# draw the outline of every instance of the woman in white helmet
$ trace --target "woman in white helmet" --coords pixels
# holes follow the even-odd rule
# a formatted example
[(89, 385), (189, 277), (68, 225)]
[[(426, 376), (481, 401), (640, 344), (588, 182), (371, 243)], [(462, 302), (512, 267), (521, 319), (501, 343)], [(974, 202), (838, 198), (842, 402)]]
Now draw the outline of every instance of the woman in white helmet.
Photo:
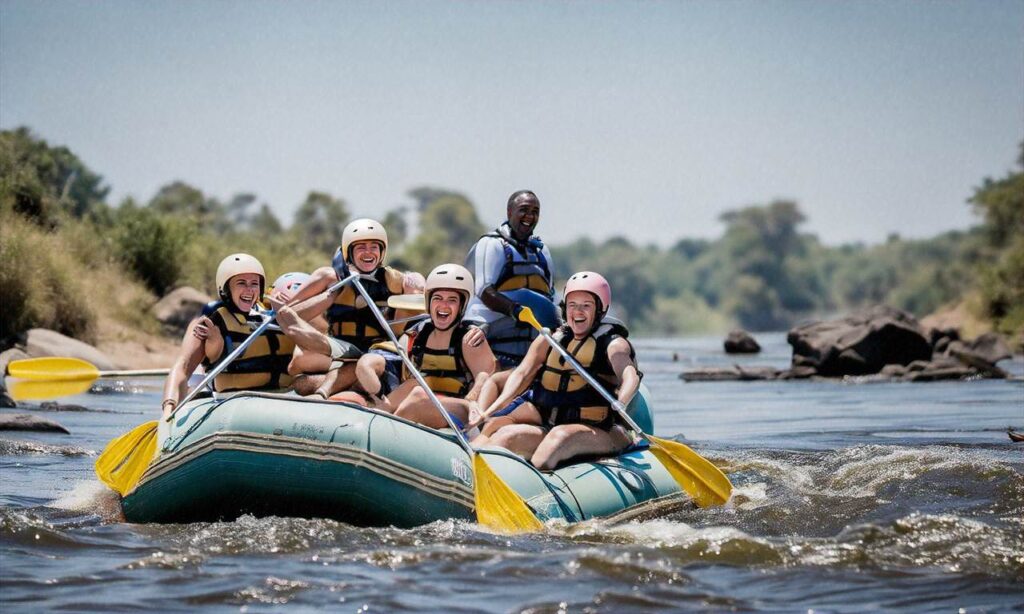
[[(201, 362), (210, 370), (236, 346), (248, 338), (254, 326), (263, 320), (251, 312), (263, 296), (266, 283), (266, 277), (262, 264), (250, 254), (239, 253), (223, 258), (215, 274), (219, 300), (207, 305), (202, 315), (191, 322), (186, 331), (179, 356), (165, 383), (162, 407), (164, 414), (173, 411), (181, 397), (186, 394), (189, 376)], [(277, 389), (287, 387), (291, 380), (286, 370), (295, 346), (280, 332), (268, 331), (253, 343), (214, 380), (214, 388), (218, 391), (250, 389)]]
[[(468, 302), (473, 295), (474, 286), (472, 276), (466, 268), (456, 264), (445, 264), (435, 268), (426, 279), (425, 293), (430, 319), (422, 321), (407, 332), (409, 356), (445, 409), (459, 426), (465, 423), (483, 380), (495, 371), (497, 361), (486, 340), (470, 335), (478, 328), (462, 319)], [(374, 400), (378, 408), (433, 428), (444, 428), (447, 424), (418, 382), (408, 373), (401, 373), (405, 380), (396, 386), (399, 374), (388, 370), (380, 357), (368, 354), (360, 358), (357, 368), (360, 385)]]
[[(616, 415), (602, 395), (591, 387), (548, 343), (543, 336), (534, 340), (520, 365), (513, 370), (501, 394), (484, 412), (498, 426), (497, 430), (485, 426), (481, 437), (475, 440), (474, 445), (499, 445), (527, 458), (539, 469), (552, 470), (562, 462), (576, 456), (614, 453), (628, 445), (631, 440), (616, 421)], [(554, 335), (557, 341), (573, 355), (582, 366), (624, 405), (628, 405), (639, 386), (641, 377), (625, 325), (607, 315), (611, 302), (611, 287), (602, 275), (584, 270), (571, 276), (565, 285), (562, 308), (564, 324)]]
[[(424, 282), (422, 275), (414, 272), (404, 273), (383, 264), (387, 253), (388, 237), (383, 225), (373, 219), (364, 218), (351, 221), (343, 230), (341, 243), (330, 267), (318, 268), (292, 297), (293, 308), (283, 308), (278, 311), (278, 321), (287, 335), (298, 345), (288, 370), (295, 378), (294, 386), (297, 392), (306, 395), (316, 393), (326, 397), (349, 388), (356, 381), (354, 361), (361, 354), (370, 351), (378, 352), (392, 362), (399, 361), (397, 354), (387, 352), (386, 337), (372, 312), (363, 302), (357, 290), (350, 285), (331, 295), (325, 292), (331, 285), (353, 273), (361, 274), (360, 281), (382, 312), (395, 319), (415, 314), (396, 312), (388, 308), (387, 300), (390, 295), (422, 293)], [(326, 327), (317, 324), (326, 321)]]

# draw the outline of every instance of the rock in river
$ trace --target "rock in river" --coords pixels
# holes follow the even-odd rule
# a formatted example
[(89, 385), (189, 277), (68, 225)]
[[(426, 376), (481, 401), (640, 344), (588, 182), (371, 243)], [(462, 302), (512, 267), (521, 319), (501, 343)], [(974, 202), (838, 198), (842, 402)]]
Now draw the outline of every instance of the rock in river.
[(0, 430), (30, 431), (70, 433), (67, 428), (54, 421), (29, 414), (9, 414), (5, 413), (0, 415)]

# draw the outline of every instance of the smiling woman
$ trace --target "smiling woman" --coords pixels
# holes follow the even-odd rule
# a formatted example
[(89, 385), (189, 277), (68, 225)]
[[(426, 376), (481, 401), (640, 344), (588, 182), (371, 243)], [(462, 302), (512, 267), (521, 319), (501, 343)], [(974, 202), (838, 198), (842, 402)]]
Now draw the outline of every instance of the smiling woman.
[[(266, 278), (262, 264), (250, 254), (238, 253), (224, 258), (218, 267), (216, 281), (220, 300), (207, 306), (201, 316), (190, 323), (186, 331), (179, 356), (165, 383), (163, 400), (161, 405), (165, 415), (173, 411), (187, 390), (188, 377), (200, 363), (212, 369), (253, 333), (253, 327), (261, 324), (261, 318), (249, 313), (263, 296)], [(287, 386), (291, 380), (286, 371), (295, 345), (281, 333), (267, 331), (250, 345), (241, 356), (213, 380), (215, 391), (227, 391), (245, 389), (275, 389)]]

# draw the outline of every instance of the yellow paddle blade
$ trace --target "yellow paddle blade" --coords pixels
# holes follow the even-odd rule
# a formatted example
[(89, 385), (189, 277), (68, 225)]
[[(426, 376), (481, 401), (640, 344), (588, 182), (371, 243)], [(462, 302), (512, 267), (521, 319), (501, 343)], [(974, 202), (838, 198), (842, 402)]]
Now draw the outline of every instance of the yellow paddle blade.
[(388, 306), (397, 309), (415, 311), (426, 311), (426, 306), (425, 295), (421, 294), (403, 294), (401, 295), (393, 295), (389, 296), (387, 302)]
[(542, 530), (543, 526), (520, 496), (491, 469), (481, 454), (474, 454), (473, 464), (475, 484), (475, 499), (477, 518), (479, 523), (495, 530), (506, 533), (534, 532)]
[(8, 364), (8, 373), (11, 377), (29, 380), (87, 380), (96, 379), (100, 373), (98, 369), (89, 362), (75, 358), (65, 357), (44, 357), (13, 361)]
[(10, 380), (9, 392), (14, 401), (37, 400), (45, 400), (86, 393), (92, 385), (93, 379), (78, 380), (35, 381), (29, 380)]
[(157, 439), (157, 421), (150, 421), (135, 428), (110, 442), (95, 463), (96, 474), (103, 483), (122, 495), (131, 490), (149, 465), (155, 455)]
[(651, 451), (680, 485), (693, 499), (699, 507), (722, 505), (730, 498), (732, 486), (725, 474), (716, 466), (684, 444), (651, 436), (645, 435), (651, 444)]
[(536, 318), (530, 308), (524, 306), (518, 314), (518, 319), (522, 322), (529, 324), (537, 330), (541, 330), (543, 327)]

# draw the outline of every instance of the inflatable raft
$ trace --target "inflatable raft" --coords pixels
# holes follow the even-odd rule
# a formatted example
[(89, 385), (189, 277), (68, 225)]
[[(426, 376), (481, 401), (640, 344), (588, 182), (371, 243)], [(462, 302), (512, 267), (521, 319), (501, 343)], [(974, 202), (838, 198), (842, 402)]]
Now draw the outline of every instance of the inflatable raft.
[[(134, 488), (121, 501), (128, 522), (181, 522), (230, 520), (244, 514), (331, 518), (357, 525), (410, 527), (450, 518), (475, 519), (472, 461), (451, 432), (434, 430), (382, 412), (346, 403), (315, 401), (289, 395), (242, 393), (216, 398), (197, 399), (182, 407), (160, 444), (160, 452)], [(482, 450), (487, 462), (526, 502), (541, 521), (560, 519), (570, 523), (599, 517), (622, 520), (661, 515), (691, 504), (690, 500), (646, 446), (636, 446), (615, 457), (571, 464), (550, 472), (540, 472), (524, 460), (498, 448)], [(630, 413), (644, 429), (652, 427), (645, 388), (630, 406)]]

